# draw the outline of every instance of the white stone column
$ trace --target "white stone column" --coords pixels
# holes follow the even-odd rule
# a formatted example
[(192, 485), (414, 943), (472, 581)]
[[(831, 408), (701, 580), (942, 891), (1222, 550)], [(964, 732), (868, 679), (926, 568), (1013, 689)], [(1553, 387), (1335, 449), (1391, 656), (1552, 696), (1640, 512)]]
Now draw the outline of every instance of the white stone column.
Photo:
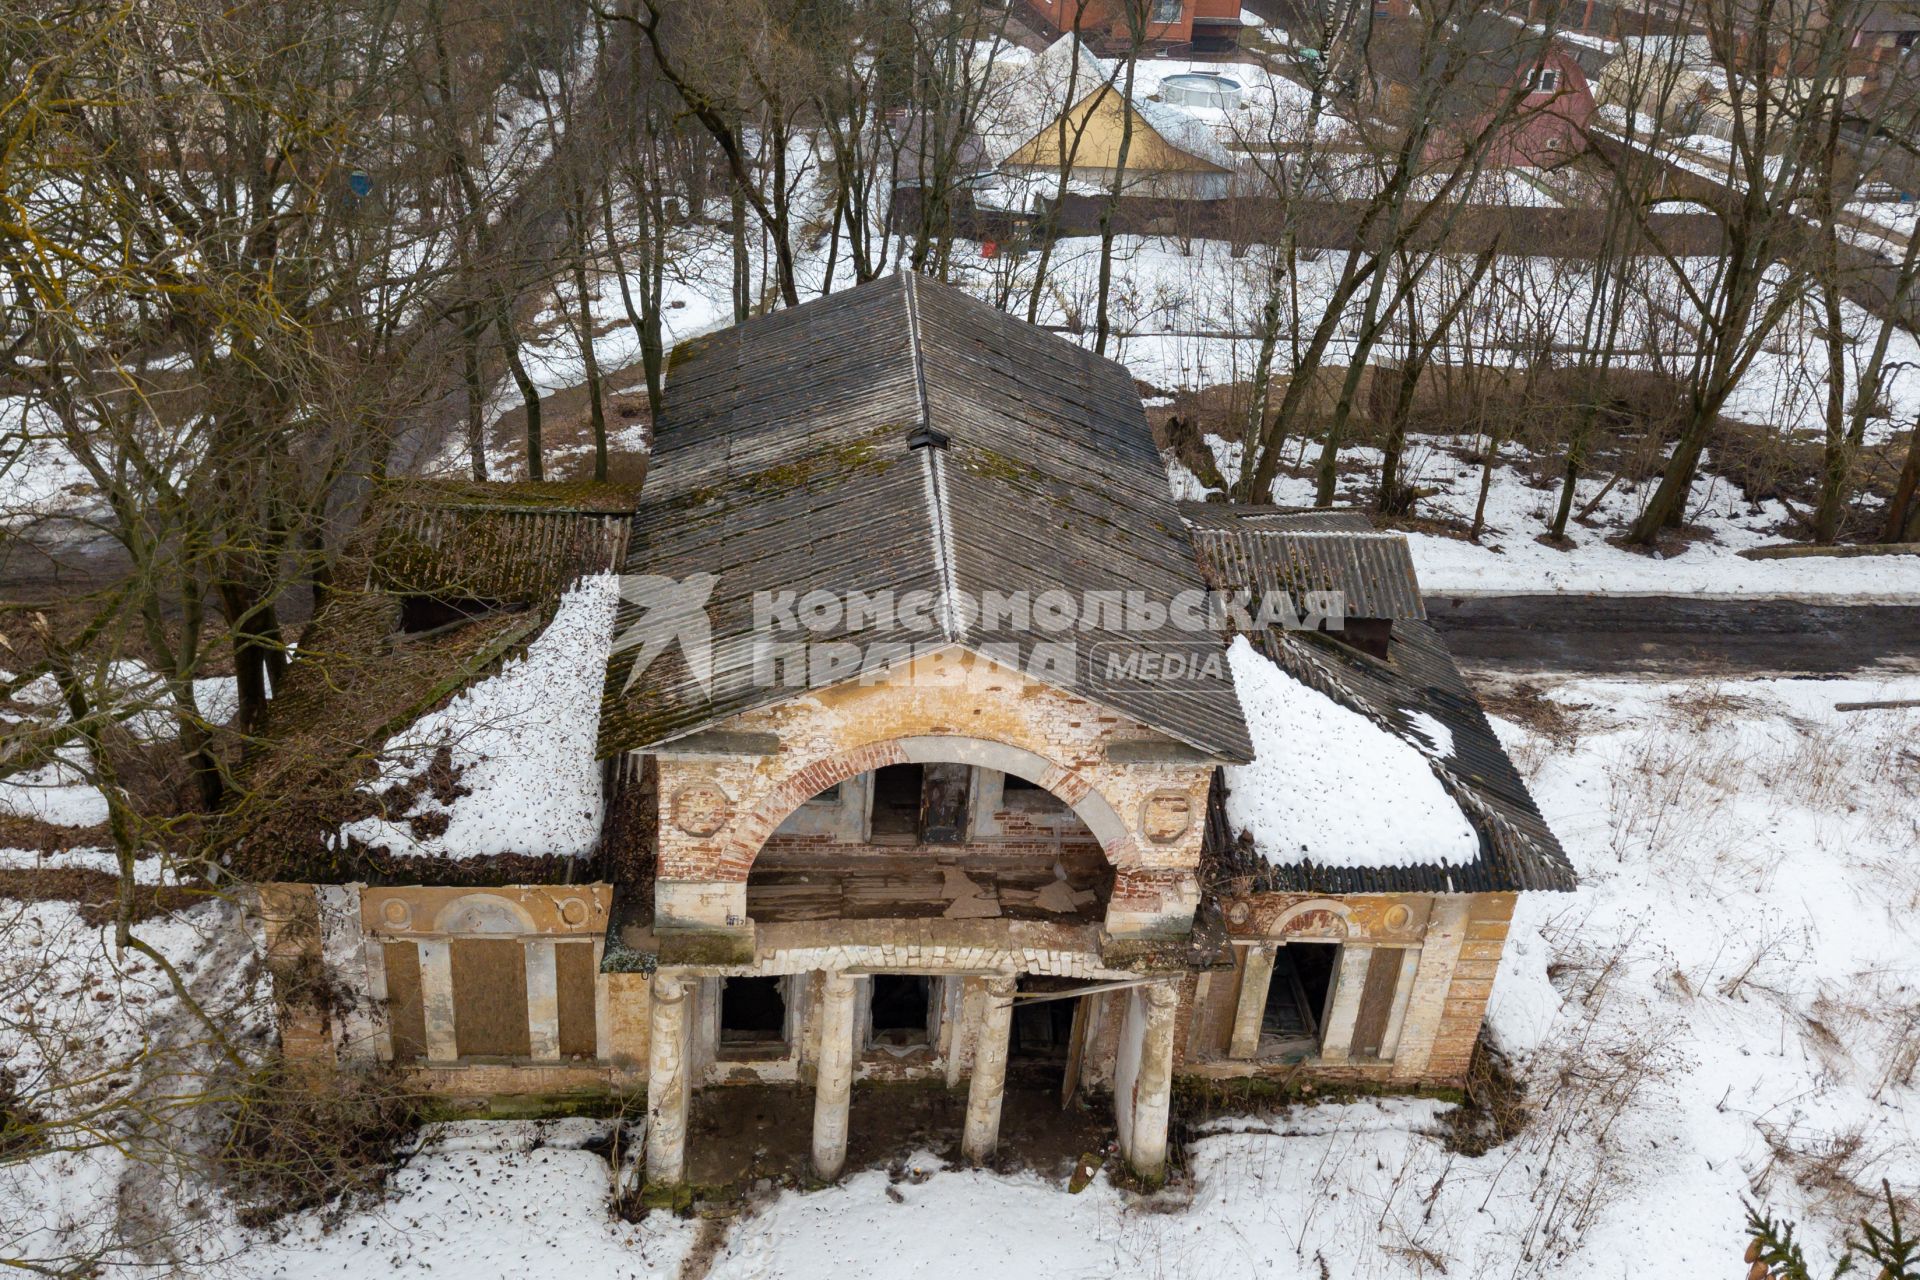
[(1404, 1017), (1395, 1042), (1392, 1077), (1397, 1080), (1417, 1080), (1426, 1073), (1453, 976), (1467, 929), (1468, 901), (1466, 895), (1444, 895), (1435, 898), (1422, 941)]
[(546, 938), (535, 938), (522, 943), (526, 984), (530, 1056), (536, 1061), (554, 1061), (560, 1057), (559, 1044), (557, 965), (554, 940)]
[(446, 940), (429, 940), (418, 943), (418, 952), (426, 1045), (426, 1058), (429, 1063), (451, 1063), (459, 1057), (456, 1036), (450, 942)]
[(1321, 1060), (1328, 1062), (1342, 1062), (1350, 1059), (1352, 1042), (1373, 948), (1346, 943), (1342, 947), (1333, 995), (1327, 1014), (1321, 1048)]
[(977, 1164), (990, 1157), (996, 1145), (1003, 1106), (1010, 1037), (1015, 980), (1009, 977), (987, 978), (976, 1033), (962, 1145), (963, 1155)]
[[(1120, 1103), (1131, 1107), (1131, 1123), (1128, 1127), (1127, 1162), (1135, 1174), (1153, 1184), (1164, 1178), (1170, 1117), (1174, 1043), (1178, 993), (1172, 982), (1157, 982), (1138, 988), (1137, 1017), (1130, 1017), (1128, 1022), (1138, 1024), (1140, 1039), (1138, 1065), (1133, 1077), (1130, 1099), (1121, 1098)], [(1123, 1028), (1123, 1039), (1132, 1028)]]
[(659, 972), (652, 979), (648, 1091), (647, 1175), (649, 1183), (676, 1184), (685, 1180), (685, 1154), (690, 1096), (690, 1078), (687, 1055), (690, 1020), (690, 982), (678, 976)]
[(831, 970), (824, 975), (820, 1013), (820, 1041), (817, 1061), (812, 1151), (815, 1174), (826, 1181), (837, 1177), (845, 1166), (855, 1048), (854, 1042), (856, 981), (843, 972)]
[(1247, 949), (1229, 1048), (1229, 1058), (1250, 1059), (1258, 1055), (1266, 1004), (1273, 975), (1275, 952), (1271, 944), (1254, 944)]

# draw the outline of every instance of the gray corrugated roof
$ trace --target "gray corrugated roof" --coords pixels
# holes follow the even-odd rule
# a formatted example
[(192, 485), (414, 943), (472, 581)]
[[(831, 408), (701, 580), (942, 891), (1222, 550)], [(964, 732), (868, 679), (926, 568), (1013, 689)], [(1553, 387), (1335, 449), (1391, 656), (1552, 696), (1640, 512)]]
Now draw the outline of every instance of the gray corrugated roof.
[(1339, 532), (1371, 532), (1375, 527), (1366, 515), (1358, 511), (1274, 506), (1220, 502), (1182, 501), (1178, 505), (1184, 519), (1195, 528), (1238, 528), (1278, 526), (1296, 530), (1313, 530)]
[(1297, 514), (1258, 510), (1241, 520), (1206, 509), (1224, 504), (1182, 504), (1183, 514), (1193, 523), (1192, 538), (1204, 564), (1213, 565), (1239, 589), (1252, 590), (1257, 598), (1272, 592), (1287, 592), (1302, 609), (1305, 592), (1343, 592), (1348, 617), (1384, 619), (1421, 619), (1427, 616), (1408, 545), (1402, 534), (1374, 530), (1359, 513), (1317, 511)]
[[(1412, 715), (1423, 712), (1447, 727), (1453, 739), (1453, 752), (1433, 765), (1437, 777), (1460, 804), (1480, 836), (1480, 855), (1472, 865), (1359, 868), (1270, 863), (1240, 844), (1217, 821), (1209, 831), (1210, 856), (1218, 873), (1249, 878), (1257, 891), (1326, 893), (1465, 892), (1572, 889), (1576, 882), (1573, 869), (1436, 630), (1420, 619), (1405, 617), (1395, 619), (1390, 657), (1383, 661), (1321, 636), (1266, 630), (1248, 638), (1285, 672), (1430, 754), (1430, 747), (1415, 729)], [(1209, 530), (1195, 529), (1208, 578), (1225, 590), (1253, 589), (1245, 560), (1212, 556), (1219, 540), (1202, 540)], [(1267, 532), (1294, 520), (1315, 521), (1340, 513), (1316, 512), (1300, 516), (1256, 509), (1252, 518)], [(1206, 515), (1222, 526), (1233, 521), (1230, 508)]]
[[(1140, 591), (1160, 603), (1204, 585), (1126, 369), (944, 286), (899, 274), (725, 331), (676, 352), (645, 493), (630, 538), (628, 573), (718, 575), (709, 606), (716, 656), (711, 698), (690, 682), (677, 648), (652, 664), (626, 693), (630, 650), (611, 660), (601, 726), (601, 754), (646, 748), (802, 691), (755, 685), (745, 665), (755, 643), (751, 600), (756, 591), (928, 591), (941, 600), (993, 591)], [(1077, 641), (1076, 669), (1055, 682), (1224, 760), (1245, 760), (1251, 747), (1226, 668), (1184, 687), (1107, 685), (1094, 676), (1097, 655), (1193, 645), (1196, 637), (1168, 629), (1146, 634), (1101, 625), (1054, 637), (945, 616), (936, 633), (868, 628), (832, 637), (861, 643), (950, 641), (973, 648), (1013, 644), (1026, 660), (1036, 639)], [(922, 426), (950, 436), (950, 448), (911, 450), (907, 438)], [(623, 603), (618, 630), (640, 615)]]
[(614, 571), (624, 559), (631, 515), (560, 509), (547, 510), (479, 505), (400, 503), (383, 516), (376, 539), (375, 577), (382, 587), (397, 593), (459, 594), (503, 601), (533, 600), (556, 596), (585, 574)]

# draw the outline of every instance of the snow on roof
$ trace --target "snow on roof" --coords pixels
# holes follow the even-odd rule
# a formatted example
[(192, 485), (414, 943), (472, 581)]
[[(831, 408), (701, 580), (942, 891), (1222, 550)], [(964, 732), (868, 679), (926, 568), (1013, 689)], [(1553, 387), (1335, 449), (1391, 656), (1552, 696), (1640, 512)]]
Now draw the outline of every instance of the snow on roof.
[(1133, 104), (1139, 114), (1157, 134), (1178, 150), (1224, 168), (1232, 169), (1236, 162), (1234, 156), (1220, 141), (1213, 127), (1177, 106), (1138, 96)]
[[(592, 852), (600, 832), (602, 811), (601, 771), (595, 756), (604, 672), (618, 595), (616, 574), (586, 576), (562, 597), (552, 620), (521, 657), (390, 739), (382, 752), (380, 778), (368, 789), (378, 790), (420, 779), (442, 747), (449, 749), (463, 794), (446, 803), (425, 791), (407, 812), (362, 820), (343, 828), (342, 835), (401, 856), (441, 856), (459, 860), (503, 853), (580, 857)], [(439, 835), (418, 836), (409, 820), (445, 814), (448, 824)]]
[[(1414, 745), (1285, 673), (1241, 636), (1234, 639), (1228, 657), (1255, 750), (1252, 764), (1226, 767), (1227, 816), (1232, 829), (1249, 831), (1259, 854), (1270, 863), (1310, 862), (1326, 866), (1383, 867), (1473, 863), (1480, 855), (1480, 837), (1435, 773), (1428, 757)], [(1415, 724), (1433, 743), (1436, 755), (1452, 752), (1452, 734)]]
[(996, 166), (1060, 118), (1063, 113), (1099, 87), (1113, 82), (1114, 68), (1091, 53), (1071, 34), (1062, 36), (1040, 53), (1027, 59), (996, 58), (994, 82), (980, 113), (975, 129), (987, 158)]
[[(1111, 86), (1118, 92), (1122, 81), (1114, 64), (1091, 53), (1079, 39), (1065, 34), (1032, 59), (1011, 61), (981, 114), (977, 132), (987, 156), (998, 165), (1100, 87)], [(1236, 161), (1210, 122), (1176, 106), (1148, 99), (1160, 81), (1154, 70), (1143, 64), (1137, 70), (1133, 105), (1151, 129), (1179, 151), (1231, 169)], [(1159, 67), (1160, 74), (1172, 74), (1173, 66)]]

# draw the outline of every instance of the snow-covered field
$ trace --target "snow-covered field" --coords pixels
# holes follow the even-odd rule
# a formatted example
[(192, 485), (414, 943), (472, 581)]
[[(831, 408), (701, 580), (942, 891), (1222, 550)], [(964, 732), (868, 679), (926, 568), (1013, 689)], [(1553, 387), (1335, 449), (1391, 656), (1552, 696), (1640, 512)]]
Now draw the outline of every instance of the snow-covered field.
[[(591, 1124), (469, 1123), (432, 1129), (377, 1204), (336, 1218), (307, 1214), (271, 1233), (240, 1231), (214, 1196), (202, 1198), (198, 1249), (227, 1276), (672, 1276), (705, 1230), (716, 1277), (1157, 1276), (1366, 1277), (1604, 1275), (1687, 1278), (1736, 1272), (1745, 1198), (1796, 1217), (1817, 1256), (1837, 1247), (1854, 1186), (1920, 1194), (1920, 765), (1920, 710), (1836, 711), (1837, 702), (1920, 698), (1920, 677), (1887, 680), (1749, 681), (1719, 684), (1577, 679), (1495, 701), (1528, 721), (1499, 725), (1583, 878), (1577, 894), (1523, 897), (1489, 1023), (1530, 1087), (1531, 1124), (1518, 1136), (1476, 1157), (1450, 1150), (1440, 1135), (1446, 1104), (1416, 1099), (1329, 1104), (1203, 1125), (1174, 1188), (1145, 1201), (1099, 1182), (1077, 1197), (1049, 1179), (948, 1169), (928, 1154), (904, 1180), (871, 1169), (823, 1192), (778, 1194), (722, 1228), (654, 1215), (635, 1225), (610, 1216), (608, 1164), (582, 1148)], [(41, 904), (0, 931), (11, 972), (48, 950), (62, 957), (55, 982), (11, 989), (1, 1053), (18, 1065), (23, 1022), (60, 1026), (123, 1051), (148, 1027), (179, 1027), (179, 1009), (149, 974), (116, 967), (100, 934), (59, 904)], [(128, 1160), (115, 1151), (38, 1157), (0, 1170), (0, 1219), (49, 1249), (62, 1222), (84, 1235), (124, 1190)], [(170, 953), (208, 971), (209, 907), (143, 928)]]

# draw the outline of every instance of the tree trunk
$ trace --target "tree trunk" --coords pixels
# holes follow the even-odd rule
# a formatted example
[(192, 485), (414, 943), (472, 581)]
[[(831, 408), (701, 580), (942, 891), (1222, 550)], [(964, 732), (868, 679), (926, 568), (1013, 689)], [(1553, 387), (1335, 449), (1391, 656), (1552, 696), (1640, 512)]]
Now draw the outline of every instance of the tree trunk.
[(594, 343), (594, 324), (586, 263), (586, 256), (590, 241), (590, 216), (586, 207), (587, 194), (576, 189), (573, 215), (569, 218), (574, 234), (569, 266), (576, 297), (579, 348), (584, 368), (590, 423), (594, 446), (594, 481), (607, 480), (608, 448), (602, 379)]
[(485, 482), (488, 478), (482, 420), (484, 404), (484, 389), (480, 365), (479, 344), (483, 326), (476, 323), (477, 306), (468, 306), (466, 320), (462, 327), (462, 379), (465, 392), (466, 425), (472, 478), (477, 482)]
[(1920, 540), (1920, 421), (1917, 421), (1910, 436), (1906, 460), (1889, 507), (1887, 518), (1879, 539), (1883, 544)]
[(544, 479), (541, 407), (541, 398), (521, 356), (513, 319), (511, 300), (503, 297), (496, 315), (496, 327), (501, 336), (510, 372), (523, 399), (528, 477), (536, 482)]

